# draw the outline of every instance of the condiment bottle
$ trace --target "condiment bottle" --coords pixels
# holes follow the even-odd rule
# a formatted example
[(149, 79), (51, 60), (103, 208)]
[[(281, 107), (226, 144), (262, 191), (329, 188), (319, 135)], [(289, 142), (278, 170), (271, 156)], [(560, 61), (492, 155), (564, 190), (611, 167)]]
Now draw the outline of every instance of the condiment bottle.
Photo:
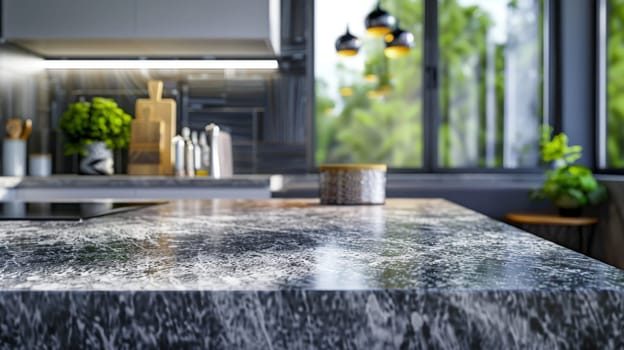
[(184, 152), (185, 174), (188, 177), (194, 177), (195, 173), (194, 160), (194, 146), (190, 137), (191, 133), (189, 127), (184, 127), (182, 130), (182, 137), (184, 138), (185, 146)]

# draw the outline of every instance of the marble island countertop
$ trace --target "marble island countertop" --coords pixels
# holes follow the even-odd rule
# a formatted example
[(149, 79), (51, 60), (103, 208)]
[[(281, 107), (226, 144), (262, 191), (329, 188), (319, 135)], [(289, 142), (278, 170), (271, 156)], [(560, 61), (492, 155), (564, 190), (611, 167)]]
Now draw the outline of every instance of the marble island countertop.
[[(315, 200), (278, 200), (256, 201), (215, 200), (211, 201), (181, 201), (79, 223), (63, 222), (0, 222), (0, 344), (25, 343), (31, 348), (46, 344), (97, 346), (104, 344), (122, 345), (223, 347), (228, 348), (297, 348), (320, 347), (364, 348), (481, 347), (563, 347), (579, 344), (624, 346), (624, 272), (444, 200), (388, 200), (385, 206), (319, 206)], [(33, 329), (39, 330), (38, 337), (31, 337)]]

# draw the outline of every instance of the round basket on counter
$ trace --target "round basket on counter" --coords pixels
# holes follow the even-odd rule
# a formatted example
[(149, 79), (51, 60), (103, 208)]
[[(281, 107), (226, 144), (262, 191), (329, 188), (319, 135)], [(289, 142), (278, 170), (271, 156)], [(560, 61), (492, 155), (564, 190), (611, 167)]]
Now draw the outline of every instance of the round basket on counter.
[(387, 168), (386, 164), (333, 164), (320, 166), (320, 196), (321, 204), (350, 205), (375, 204), (384, 204), (385, 200), (386, 174)]

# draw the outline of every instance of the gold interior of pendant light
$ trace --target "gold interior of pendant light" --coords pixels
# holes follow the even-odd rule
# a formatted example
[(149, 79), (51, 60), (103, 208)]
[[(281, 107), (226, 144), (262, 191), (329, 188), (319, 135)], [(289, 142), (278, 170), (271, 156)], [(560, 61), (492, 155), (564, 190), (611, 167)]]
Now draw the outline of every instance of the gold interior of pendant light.
[(341, 35), (336, 41), (335, 48), (339, 56), (347, 57), (351, 57), (357, 55), (361, 46), (360, 40), (355, 36), (351, 34), (348, 26), (347, 26), (345, 34)]

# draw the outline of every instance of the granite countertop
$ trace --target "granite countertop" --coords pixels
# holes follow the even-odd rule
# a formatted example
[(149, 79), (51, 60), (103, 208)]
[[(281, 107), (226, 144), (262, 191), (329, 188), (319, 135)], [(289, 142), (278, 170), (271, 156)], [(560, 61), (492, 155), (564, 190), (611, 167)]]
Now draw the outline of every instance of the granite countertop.
[(0, 222), (0, 261), (4, 262), (0, 283), (0, 288), (21, 289), (75, 289), (79, 290), (160, 289), (262, 290), (298, 288), (314, 289), (441, 288), (479, 289), (624, 288), (624, 272), (443, 200), (389, 200), (385, 206), (319, 206), (316, 200), (288, 200), (248, 201), (215, 200), (211, 201), (182, 201), (79, 223), (55, 222)]
[(153, 187), (192, 187), (243, 188), (256, 187), (268, 188), (270, 183), (270, 175), (236, 175), (230, 178), (217, 179), (206, 177), (196, 177), (192, 178), (167, 176), (140, 176), (118, 175), (109, 176), (77, 175), (54, 175), (47, 177), (0, 177), (0, 188), (53, 188), (64, 187), (81, 188), (104, 187), (110, 188), (119, 187), (144, 187), (148, 188)]
[[(428, 347), (557, 347), (575, 344), (624, 346), (624, 272), (444, 200), (388, 200), (385, 206), (319, 206), (316, 200), (272, 200), (262, 201), (180, 201), (83, 222), (0, 222), (0, 343), (17, 339), (31, 347), (48, 344), (116, 345), (183, 346), (251, 348), (341, 347), (345, 348)], [(39, 335), (31, 339), (32, 329), (37, 329)], [(54, 321), (55, 327), (41, 326)]]

